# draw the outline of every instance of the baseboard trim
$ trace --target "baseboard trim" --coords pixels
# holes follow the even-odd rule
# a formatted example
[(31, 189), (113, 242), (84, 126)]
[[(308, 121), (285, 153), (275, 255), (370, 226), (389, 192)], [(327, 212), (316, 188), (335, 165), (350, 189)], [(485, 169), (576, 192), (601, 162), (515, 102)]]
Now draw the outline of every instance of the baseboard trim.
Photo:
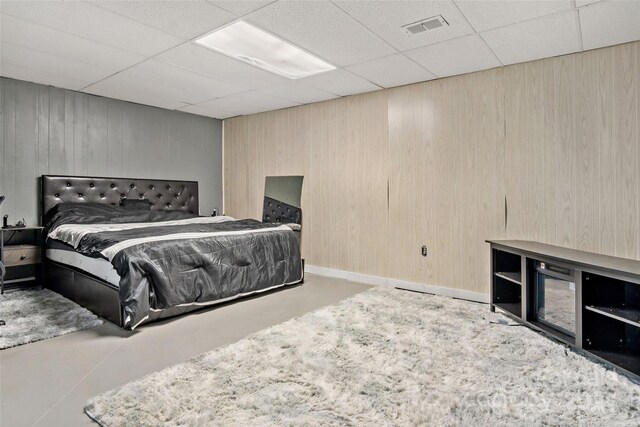
[(379, 286), (393, 287), (445, 296), (462, 299), (484, 303), (489, 303), (489, 295), (487, 294), (464, 290), (426, 284), (382, 277), (317, 266), (305, 264), (305, 273), (314, 274), (322, 276), (343, 279), (355, 282)]

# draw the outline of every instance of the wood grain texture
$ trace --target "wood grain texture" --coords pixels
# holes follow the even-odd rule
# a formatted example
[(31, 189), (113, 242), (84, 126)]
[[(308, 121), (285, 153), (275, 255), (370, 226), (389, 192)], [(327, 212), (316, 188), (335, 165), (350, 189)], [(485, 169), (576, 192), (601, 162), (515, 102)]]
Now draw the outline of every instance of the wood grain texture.
[(635, 71), (636, 63), (636, 46), (631, 44), (612, 47), (614, 70), (614, 103), (613, 107), (614, 121), (614, 132), (613, 136), (617, 146), (615, 157), (615, 167), (616, 209), (614, 221), (616, 225), (616, 244), (615, 255), (633, 258), (637, 258), (638, 211), (637, 197), (638, 191), (638, 155), (637, 132), (638, 111), (636, 102), (638, 89), (637, 75)]
[[(485, 236), (504, 236), (504, 200), (495, 194), (504, 194), (503, 148), (504, 144), (503, 90), (499, 70), (491, 70), (481, 73), (401, 88), (390, 93), (389, 104), (390, 112), (397, 103), (404, 105), (402, 117), (389, 116), (389, 130), (390, 146), (399, 159), (390, 170), (390, 218), (402, 217), (399, 221), (390, 221), (390, 236), (400, 236), (391, 249), (391, 277), (422, 283), (430, 283), (479, 292), (486, 292), (484, 285), (488, 276), (488, 252), (483, 243)], [(429, 248), (430, 254), (427, 258), (421, 256), (420, 249), (424, 243)], [(402, 124), (397, 126), (392, 123), (399, 118)], [(454, 258), (459, 260), (455, 268), (451, 262)], [(394, 140), (398, 140), (396, 148), (392, 145)]]
[(638, 46), (637, 42), (588, 52), (522, 64), (504, 69), (507, 93), (515, 95), (507, 100), (507, 194), (510, 210), (507, 238), (530, 240), (605, 254), (637, 259), (639, 255), (638, 205), (639, 201), (638, 104)]
[[(252, 116), (225, 120), (225, 210), (232, 215), (259, 217), (265, 177), (269, 173), (306, 175), (303, 191), (303, 252), (309, 264), (361, 273), (488, 293), (489, 251), (484, 239), (523, 239), (631, 258), (640, 256), (640, 230), (638, 226), (640, 168), (638, 95), (640, 83), (640, 41), (610, 48), (542, 60)], [(430, 249), (427, 259), (419, 254), (423, 243)], [(505, 199), (508, 204), (508, 222), (505, 217)]]
[(33, 264), (40, 263), (41, 261), (41, 251), (39, 246), (29, 245), (10, 245), (4, 247), (4, 263), (6, 267), (10, 267)]
[[(236, 217), (261, 217), (265, 177), (271, 175), (304, 175), (304, 182), (302, 195), (303, 223), (302, 244), (307, 263), (348, 270), (354, 264), (359, 269), (383, 276), (387, 274), (388, 256), (388, 245), (378, 243), (388, 239), (387, 182), (387, 156), (379, 156), (380, 150), (387, 152), (387, 99), (384, 93), (374, 93), (327, 102), (225, 120), (225, 212)], [(340, 245), (335, 244), (335, 237), (340, 236)]]
[(197, 180), (200, 186), (200, 206), (203, 214), (209, 214), (215, 207), (222, 208), (222, 182), (221, 122), (213, 119), (129, 103), (11, 79), (0, 78), (0, 194), (7, 197), (0, 210), (9, 215), (11, 224), (23, 218), (30, 224), (38, 224), (38, 177), (44, 174), (55, 174), (138, 177)]

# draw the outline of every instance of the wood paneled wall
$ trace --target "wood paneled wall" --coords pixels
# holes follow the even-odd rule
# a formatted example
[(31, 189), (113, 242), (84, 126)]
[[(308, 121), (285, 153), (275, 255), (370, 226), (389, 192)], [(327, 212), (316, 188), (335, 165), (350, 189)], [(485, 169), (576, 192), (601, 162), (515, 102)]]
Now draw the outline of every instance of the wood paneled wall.
[(638, 132), (639, 123), (638, 100), (640, 93), (640, 41), (583, 53), (516, 65), (505, 70), (506, 113), (507, 157), (507, 195), (509, 206), (508, 236), (629, 258), (640, 258), (640, 234), (638, 210), (640, 199), (639, 137)]
[[(489, 293), (489, 259), (486, 238), (520, 238), (631, 258), (640, 256), (640, 230), (638, 224), (640, 166), (638, 101), (640, 88), (640, 42), (548, 59), (283, 110), (225, 120), (225, 212), (237, 216), (260, 218), (265, 175), (305, 174), (302, 204), (304, 218), (303, 252), (308, 264), (476, 292)], [(426, 259), (419, 253), (423, 243), (430, 249)]]
[(221, 121), (189, 114), (161, 109), (5, 78), (0, 78), (1, 107), (0, 112), (0, 194), (7, 197), (0, 210), (8, 214), (12, 223), (24, 217), (29, 225), (38, 223), (38, 177), (44, 174), (58, 174), (199, 180), (201, 213), (208, 214), (216, 207), (222, 207), (222, 150)]
[[(389, 255), (392, 277), (414, 282), (445, 286), (477, 292), (485, 292), (486, 279), (489, 275), (488, 249), (484, 240), (489, 237), (496, 238), (504, 236), (504, 128), (503, 91), (500, 78), (500, 70), (489, 71), (440, 80), (426, 84), (401, 87), (388, 92), (389, 118), (389, 219), (390, 234)], [(427, 245), (429, 254), (426, 258), (421, 255), (421, 245)]]
[(225, 121), (224, 171), (225, 175), (225, 213), (238, 217), (261, 218), (265, 179), (268, 175), (305, 175), (301, 202), (303, 211), (303, 251), (309, 263), (336, 269), (368, 272), (382, 277), (388, 274), (388, 242), (389, 238), (387, 193), (388, 178), (387, 95), (383, 92), (368, 94), (239, 118)]

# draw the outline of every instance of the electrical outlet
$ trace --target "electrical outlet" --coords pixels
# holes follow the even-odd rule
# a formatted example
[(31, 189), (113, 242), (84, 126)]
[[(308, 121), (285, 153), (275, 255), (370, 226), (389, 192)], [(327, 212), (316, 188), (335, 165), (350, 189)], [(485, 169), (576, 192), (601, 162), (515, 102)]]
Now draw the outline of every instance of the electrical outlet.
[(425, 245), (423, 245), (421, 249), (421, 252), (422, 256), (426, 257), (428, 253), (427, 246)]

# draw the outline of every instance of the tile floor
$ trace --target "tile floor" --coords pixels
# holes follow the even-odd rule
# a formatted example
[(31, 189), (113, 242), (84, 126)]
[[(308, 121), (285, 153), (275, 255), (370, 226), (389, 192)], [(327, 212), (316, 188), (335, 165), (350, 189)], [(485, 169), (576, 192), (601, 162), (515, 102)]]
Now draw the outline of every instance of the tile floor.
[(107, 322), (100, 327), (0, 351), (0, 426), (10, 427), (27, 426), (72, 426), (95, 425), (83, 412), (84, 404), (88, 398), (146, 375), (213, 349), (237, 341), (250, 334), (327, 305), (331, 305), (369, 288), (369, 286), (338, 279), (307, 275), (304, 285), (285, 288), (268, 294), (229, 303), (218, 307), (145, 326), (133, 332), (127, 332)]

